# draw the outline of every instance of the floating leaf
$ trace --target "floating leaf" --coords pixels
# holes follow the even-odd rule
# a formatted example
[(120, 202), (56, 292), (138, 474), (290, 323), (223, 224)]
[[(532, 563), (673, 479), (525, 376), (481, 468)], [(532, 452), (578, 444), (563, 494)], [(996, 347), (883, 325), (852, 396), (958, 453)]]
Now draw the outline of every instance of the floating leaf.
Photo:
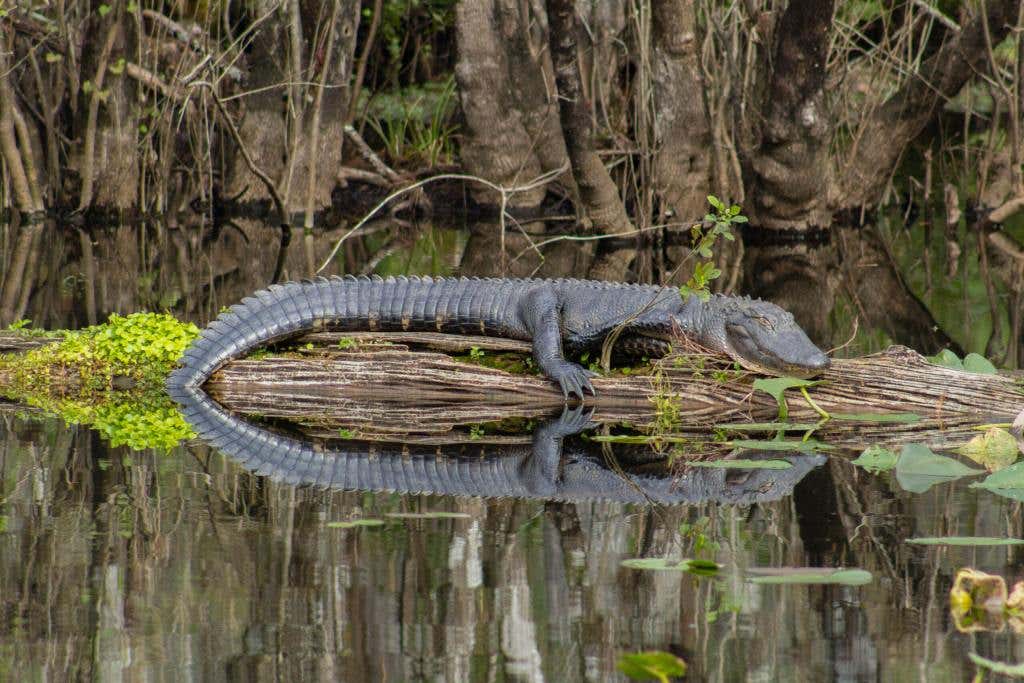
[(648, 651), (638, 653), (622, 655), (617, 662), (618, 670), (633, 680), (656, 680), (667, 683), (670, 677), (680, 677), (686, 674), (686, 665), (684, 661), (673, 654), (661, 651)]
[(714, 575), (720, 570), (721, 566), (713, 561), (698, 559), (685, 559), (678, 561), (670, 560), (663, 558), (632, 558), (621, 561), (621, 566), (632, 569), (652, 571), (676, 571), (689, 573), (702, 576)]
[(690, 466), (713, 468), (738, 469), (771, 469), (775, 470), (788, 469), (792, 467), (791, 463), (785, 460), (773, 460), (769, 459), (763, 460), (739, 459), (732, 460), (720, 460), (698, 461), (686, 462)]
[(769, 422), (763, 423), (729, 423), (714, 425), (717, 428), (728, 430), (737, 431), (774, 432), (781, 431), (799, 431), (803, 432), (816, 429), (820, 425), (811, 423)]
[(329, 528), (346, 529), (360, 527), (371, 527), (380, 526), (385, 524), (385, 520), (366, 518), (368, 519), (359, 519), (348, 521), (336, 521), (328, 522), (326, 526)]
[(754, 389), (764, 391), (772, 396), (778, 403), (780, 420), (785, 420), (788, 416), (788, 406), (783, 393), (788, 389), (812, 386), (819, 383), (819, 381), (787, 377), (781, 377), (777, 378), (760, 378), (755, 380), (753, 384)]
[(865, 585), (871, 582), (873, 578), (871, 572), (862, 569), (822, 568), (799, 568), (793, 567), (771, 568), (759, 568), (748, 568), (748, 573), (757, 575), (748, 579), (751, 583), (764, 584), (837, 584), (855, 586)]
[(983, 434), (974, 437), (966, 444), (958, 448), (957, 452), (984, 466), (990, 471), (1002, 470), (1013, 464), (1017, 459), (1019, 451), (1015, 437), (1004, 429), (997, 427), (991, 427)]
[(992, 363), (982, 356), (976, 353), (969, 353), (964, 358), (962, 363), (964, 371), (980, 374), (997, 374), (997, 369)]
[(933, 364), (957, 370), (964, 370), (963, 363), (956, 353), (948, 349), (944, 349), (935, 355), (926, 357), (927, 361)]
[(852, 461), (853, 464), (861, 467), (874, 474), (889, 470), (896, 466), (898, 459), (898, 455), (894, 452), (886, 448), (878, 446), (870, 446), (862, 452), (858, 458)]
[(880, 423), (899, 423), (908, 424), (915, 423), (921, 420), (921, 416), (915, 413), (831, 413), (831, 417), (836, 420), (869, 422)]
[(398, 519), (460, 519), (473, 518), (470, 514), (458, 512), (434, 511), (436, 512), (424, 512), (420, 513), (412, 512), (394, 512), (385, 514), (386, 517)]
[(742, 449), (753, 450), (786, 451), (805, 453), (811, 453), (822, 451), (831, 450), (832, 446), (810, 439), (808, 440), (734, 440), (729, 443), (734, 447)]
[(972, 483), (970, 488), (982, 488), (1006, 497), (1024, 501), (1024, 460), (991, 474), (981, 481)]
[(919, 537), (906, 539), (907, 543), (923, 545), (973, 546), (1024, 545), (1024, 539), (1011, 538), (991, 537), (950, 536), (948, 537)]
[(955, 480), (964, 476), (980, 474), (985, 471), (971, 468), (954, 459), (936, 454), (925, 446), (918, 444), (910, 444), (903, 447), (895, 469), (897, 480), (902, 488), (913, 493), (923, 493), (936, 484)]
[(111, 11), (111, 7), (106, 4), (101, 4), (97, 9), (98, 14), (102, 17), (104, 17)]
[(1012, 677), (1024, 678), (1024, 663), (1018, 664), (1010, 664), (996, 661), (985, 658), (972, 652), (967, 655), (975, 665), (995, 673)]

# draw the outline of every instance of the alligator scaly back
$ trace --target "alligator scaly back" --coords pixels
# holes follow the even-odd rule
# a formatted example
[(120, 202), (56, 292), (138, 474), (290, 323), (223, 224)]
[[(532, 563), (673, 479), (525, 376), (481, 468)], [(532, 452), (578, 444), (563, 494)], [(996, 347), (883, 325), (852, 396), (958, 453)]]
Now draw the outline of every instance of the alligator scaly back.
[(391, 278), (346, 276), (273, 285), (246, 298), (220, 315), (206, 328), (183, 355), (180, 367), (171, 374), (165, 384), (173, 399), (188, 390), (201, 386), (212, 373), (229, 360), (242, 356), (256, 348), (327, 326), (337, 329), (362, 330), (422, 330), (487, 332), (517, 338), (530, 338), (517, 322), (516, 305), (509, 303), (531, 282), (523, 280), (486, 280), (459, 278), (403, 277)]

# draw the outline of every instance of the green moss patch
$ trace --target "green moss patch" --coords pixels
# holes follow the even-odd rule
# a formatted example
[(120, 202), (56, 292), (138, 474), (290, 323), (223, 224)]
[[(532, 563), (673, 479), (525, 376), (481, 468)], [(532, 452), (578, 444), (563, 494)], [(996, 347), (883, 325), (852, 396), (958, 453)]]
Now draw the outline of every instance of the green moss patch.
[(183, 439), (191, 438), (193, 433), (164, 392), (164, 381), (176, 361), (199, 332), (195, 325), (181, 322), (167, 314), (138, 313), (125, 316), (111, 315), (107, 323), (64, 333), (60, 342), (15, 355), (0, 356), (0, 392), (8, 398), (44, 409), (73, 424), (83, 424), (97, 430), (114, 446), (125, 445), (135, 449), (153, 448), (170, 449)]

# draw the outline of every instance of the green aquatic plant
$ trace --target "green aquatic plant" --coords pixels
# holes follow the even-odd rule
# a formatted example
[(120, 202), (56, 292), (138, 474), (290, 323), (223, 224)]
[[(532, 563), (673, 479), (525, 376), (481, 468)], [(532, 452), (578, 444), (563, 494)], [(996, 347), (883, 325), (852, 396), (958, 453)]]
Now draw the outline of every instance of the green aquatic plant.
[(655, 680), (666, 683), (672, 678), (684, 676), (686, 672), (686, 665), (684, 661), (671, 653), (660, 651), (649, 651), (622, 655), (617, 662), (617, 668), (631, 680)]
[(71, 424), (84, 424), (95, 429), (114, 446), (124, 445), (134, 449), (154, 448), (166, 450), (195, 435), (163, 391), (164, 380), (177, 360), (198, 333), (195, 325), (181, 322), (167, 314), (138, 313), (125, 316), (111, 315), (108, 322), (80, 330), (64, 332), (60, 341), (19, 354), (0, 356), (0, 392), (8, 398), (34, 406), (56, 415)]

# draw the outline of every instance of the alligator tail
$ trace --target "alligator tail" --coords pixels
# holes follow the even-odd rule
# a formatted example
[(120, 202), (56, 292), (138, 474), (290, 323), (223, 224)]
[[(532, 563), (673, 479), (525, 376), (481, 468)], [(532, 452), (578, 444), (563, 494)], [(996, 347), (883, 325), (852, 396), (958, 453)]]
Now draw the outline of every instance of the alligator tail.
[(325, 326), (337, 329), (366, 330), (433, 330), (479, 334), (485, 328), (499, 333), (507, 330), (512, 297), (528, 282), (424, 277), (401, 277), (391, 278), (346, 276), (273, 285), (246, 298), (217, 317), (186, 350), (179, 368), (172, 372), (165, 384), (173, 399), (187, 388), (201, 386), (212, 373), (229, 360), (242, 356), (255, 348)]
[(200, 438), (250, 471), (284, 483), (342, 490), (365, 490), (415, 494), (464, 495), (471, 490), (474, 497), (497, 498), (526, 494), (516, 476), (516, 468), (525, 456), (488, 458), (466, 457), (439, 458), (432, 452), (409, 454), (403, 445), (376, 444), (372, 449), (364, 443), (353, 442), (352, 447), (325, 448), (291, 437), (275, 433), (231, 414), (196, 386), (180, 390), (178, 399), (185, 417)]

